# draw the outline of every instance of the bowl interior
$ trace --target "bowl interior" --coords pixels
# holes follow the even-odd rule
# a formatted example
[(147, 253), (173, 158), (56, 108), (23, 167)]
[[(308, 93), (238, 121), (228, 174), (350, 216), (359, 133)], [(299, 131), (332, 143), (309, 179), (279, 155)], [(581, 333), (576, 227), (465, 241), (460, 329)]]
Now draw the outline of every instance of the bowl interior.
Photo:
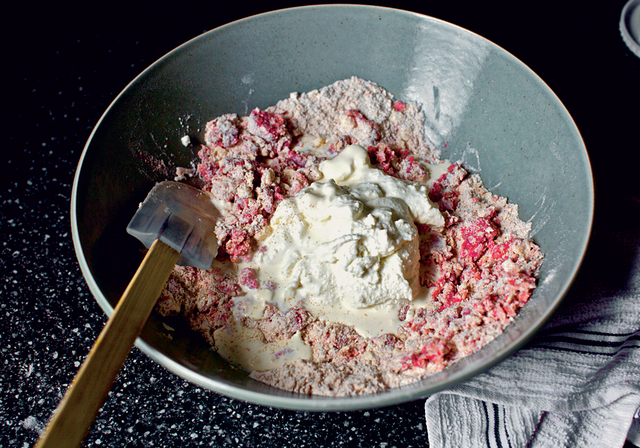
[(539, 287), (513, 324), (491, 344), (438, 374), (412, 385), (373, 395), (341, 398), (310, 397), (281, 391), (248, 378), (247, 374), (228, 365), (179, 322), (151, 318), (137, 344), (146, 354), (181, 377), (225, 395), (259, 404), (302, 410), (347, 410), (384, 406), (423, 397), (483, 371), (520, 347), (546, 320), (556, 308), (575, 275), (586, 249), (593, 216), (593, 184), (587, 153), (574, 122), (551, 90), (519, 60), (485, 39), (449, 23), (410, 12), (368, 6), (332, 5), (294, 8), (243, 19), (201, 35), (163, 57), (134, 80), (109, 107), (94, 130), (84, 150), (73, 185), (72, 220), (74, 243), (84, 276), (101, 307), (109, 314), (143, 258), (140, 244), (125, 232), (126, 225), (154, 183), (172, 177), (176, 166), (188, 166), (197, 157), (192, 147), (184, 147), (179, 139), (186, 134), (201, 139), (205, 122), (223, 113), (245, 114), (255, 107), (266, 108), (294, 91), (305, 92), (354, 75), (376, 82), (399, 98), (421, 102), (427, 119), (426, 134), (448, 160), (462, 160), (468, 171), (479, 173), (490, 190), (519, 204), (521, 219), (532, 222), (534, 238), (546, 255), (539, 279)]

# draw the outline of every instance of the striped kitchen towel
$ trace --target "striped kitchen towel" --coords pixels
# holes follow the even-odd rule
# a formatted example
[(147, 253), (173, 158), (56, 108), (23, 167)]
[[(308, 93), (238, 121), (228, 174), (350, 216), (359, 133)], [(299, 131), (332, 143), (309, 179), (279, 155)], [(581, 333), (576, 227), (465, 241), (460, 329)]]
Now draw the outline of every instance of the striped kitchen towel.
[(624, 233), (618, 230), (609, 233), (590, 247), (580, 276), (558, 310), (543, 329), (527, 346), (488, 371), (452, 388), (429, 397), (426, 402), (426, 417), (430, 448), (467, 447), (541, 447), (545, 448), (578, 447), (622, 447), (627, 440), (640, 447), (640, 231), (634, 229)]

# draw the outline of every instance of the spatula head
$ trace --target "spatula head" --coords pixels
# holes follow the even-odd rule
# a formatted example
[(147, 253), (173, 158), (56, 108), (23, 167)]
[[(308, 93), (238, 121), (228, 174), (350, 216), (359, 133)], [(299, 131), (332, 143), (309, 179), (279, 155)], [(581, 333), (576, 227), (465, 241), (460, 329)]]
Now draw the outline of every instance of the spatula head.
[(185, 184), (169, 181), (164, 181), (156, 184), (142, 203), (127, 227), (127, 232), (140, 240), (146, 247), (150, 247), (153, 242), (158, 239), (182, 254), (178, 264), (192, 266), (202, 269), (208, 269), (216, 255), (219, 245), (214, 233), (214, 229), (217, 221), (221, 216), (208, 194)]

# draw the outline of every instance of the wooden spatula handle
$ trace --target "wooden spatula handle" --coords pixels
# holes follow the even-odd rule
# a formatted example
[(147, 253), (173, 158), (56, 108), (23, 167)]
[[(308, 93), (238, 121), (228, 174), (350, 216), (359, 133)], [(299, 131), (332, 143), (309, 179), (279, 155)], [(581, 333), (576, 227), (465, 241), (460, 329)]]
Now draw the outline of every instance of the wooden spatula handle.
[(179, 258), (179, 253), (165, 244), (157, 240), (151, 247), (118, 303), (115, 309), (74, 379), (37, 444), (36, 448), (53, 448), (76, 447), (80, 445), (96, 416), (153, 308), (171, 272)]

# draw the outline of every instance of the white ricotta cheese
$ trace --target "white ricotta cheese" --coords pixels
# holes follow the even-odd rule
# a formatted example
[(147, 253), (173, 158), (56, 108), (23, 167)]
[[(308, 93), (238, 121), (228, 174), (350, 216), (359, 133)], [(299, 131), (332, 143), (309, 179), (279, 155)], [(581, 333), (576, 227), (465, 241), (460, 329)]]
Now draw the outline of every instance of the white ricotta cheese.
[(293, 197), (280, 203), (271, 220), (271, 232), (250, 262), (241, 266), (256, 269), (261, 284), (268, 280), (278, 287), (267, 295), (246, 291), (255, 298), (250, 302), (261, 309), (265, 300), (275, 301), (283, 311), (300, 303), (320, 318), (351, 325), (364, 335), (371, 336), (395, 331), (400, 323), (397, 316), (399, 308), (411, 302), (419, 290), (419, 264), (418, 233), (414, 221), (439, 227), (444, 226), (444, 220), (438, 209), (429, 200), (426, 186), (394, 178), (371, 166), (366, 149), (353, 144), (333, 159), (323, 162), (320, 167), (323, 177)]

